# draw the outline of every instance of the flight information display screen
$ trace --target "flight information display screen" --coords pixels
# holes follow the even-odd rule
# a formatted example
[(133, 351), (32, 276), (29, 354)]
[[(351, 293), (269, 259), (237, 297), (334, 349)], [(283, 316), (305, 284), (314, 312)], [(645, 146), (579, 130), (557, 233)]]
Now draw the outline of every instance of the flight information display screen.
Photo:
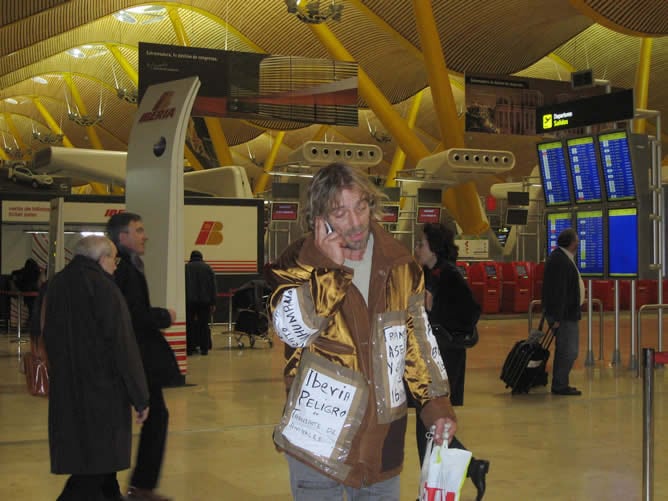
[(554, 142), (540, 143), (537, 144), (538, 159), (546, 206), (551, 206), (568, 205), (572, 203), (572, 198), (564, 149), (560, 141), (552, 141)]
[(614, 277), (634, 277), (638, 275), (638, 217), (636, 208), (625, 208), (621, 209), (610, 209), (608, 212), (608, 256), (609, 276)]
[(557, 246), (557, 241), (559, 233), (565, 229), (573, 227), (572, 220), (572, 215), (569, 213), (548, 213), (547, 216), (547, 252), (548, 256)]
[(634, 180), (628, 137), (626, 131), (615, 131), (615, 132), (600, 134), (598, 139), (602, 169), (606, 191), (607, 201), (629, 200), (634, 200), (636, 197), (636, 190)]
[(593, 137), (582, 137), (567, 140), (567, 150), (573, 184), (575, 202), (579, 203), (602, 202), (602, 189), (600, 181), (598, 164), (595, 145)]
[(600, 277), (604, 275), (604, 260), (603, 215), (602, 210), (596, 210), (592, 211), (584, 211), (576, 213), (576, 229), (579, 240), (579, 245), (576, 260), (581, 276), (596, 277)]

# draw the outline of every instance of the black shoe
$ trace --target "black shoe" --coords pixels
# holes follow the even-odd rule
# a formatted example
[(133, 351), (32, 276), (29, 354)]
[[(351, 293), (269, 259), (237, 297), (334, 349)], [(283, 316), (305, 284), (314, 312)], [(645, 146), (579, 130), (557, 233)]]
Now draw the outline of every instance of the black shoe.
[(567, 386), (567, 387), (560, 389), (558, 389), (552, 388), (551, 393), (555, 395), (578, 396), (582, 394), (582, 392), (576, 388), (575, 387)]
[(468, 471), (468, 475), (477, 490), (477, 494), (476, 501), (482, 501), (486, 488), (486, 476), (489, 471), (490, 461), (486, 460), (472, 458), (469, 465)]

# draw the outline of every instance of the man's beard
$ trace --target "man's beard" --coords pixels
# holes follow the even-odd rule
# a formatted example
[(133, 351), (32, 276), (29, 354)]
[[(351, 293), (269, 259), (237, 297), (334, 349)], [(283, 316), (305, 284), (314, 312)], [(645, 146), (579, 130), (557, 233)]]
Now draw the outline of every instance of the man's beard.
[(369, 237), (369, 227), (357, 227), (359, 228), (354, 228), (347, 233), (351, 235), (356, 234), (362, 232), (366, 232), (366, 237), (360, 240), (350, 241), (345, 237), (345, 247), (351, 250), (362, 250), (366, 249), (368, 243)]

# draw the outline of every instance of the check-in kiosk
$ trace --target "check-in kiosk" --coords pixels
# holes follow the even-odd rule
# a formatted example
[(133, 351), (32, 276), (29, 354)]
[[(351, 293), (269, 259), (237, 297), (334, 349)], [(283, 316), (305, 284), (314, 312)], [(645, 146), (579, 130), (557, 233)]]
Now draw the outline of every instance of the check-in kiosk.
[(531, 280), (529, 272), (529, 264), (525, 262), (512, 262), (508, 263), (502, 263), (502, 311), (516, 313), (527, 312), (531, 296)]
[(531, 281), (531, 296), (532, 300), (542, 300), (542, 292), (544, 277), (545, 261), (538, 263), (529, 263), (529, 274)]
[(592, 297), (601, 300), (604, 311), (614, 311), (614, 280), (592, 280)]
[(470, 281), (469, 270), (470, 266), (468, 262), (462, 261), (457, 261), (456, 264), (457, 269), (462, 275), (469, 285), (470, 287)]
[(474, 297), (481, 307), (483, 313), (497, 313), (500, 311), (501, 299), (501, 268), (498, 263), (489, 261), (483, 262), (472, 263), (469, 268), (470, 284)]
[[(637, 309), (646, 304), (651, 304), (654, 302), (651, 297), (656, 297), (656, 281), (650, 280), (636, 280), (636, 309)], [(619, 280), (620, 292), (620, 309), (628, 310), (631, 306), (631, 280)]]

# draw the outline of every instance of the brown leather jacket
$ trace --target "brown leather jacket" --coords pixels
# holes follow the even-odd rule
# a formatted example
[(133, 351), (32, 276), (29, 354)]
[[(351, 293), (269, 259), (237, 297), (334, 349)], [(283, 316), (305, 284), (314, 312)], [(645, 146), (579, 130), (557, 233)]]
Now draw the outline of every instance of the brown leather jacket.
[[(283, 418), (274, 433), (274, 440), (280, 449), (344, 484), (356, 488), (388, 479), (400, 473), (403, 463), (407, 408), (403, 380), (422, 409), (421, 417), (428, 429), (439, 417), (456, 418), (449, 400), (447, 376), (424, 310), (424, 281), (421, 269), (404, 247), (378, 225), (373, 222), (371, 229), (374, 239), (368, 306), (358, 289), (352, 283), (352, 270), (334, 263), (317, 249), (311, 233), (289, 246), (270, 272), (275, 287), (270, 306), (275, 329), (286, 345), (286, 363), (284, 374), (289, 393)], [(337, 386), (357, 389), (353, 404), (341, 410), (331, 397), (338, 394)], [(321, 430), (332, 430), (340, 426), (339, 433), (329, 437)], [(342, 425), (337, 412), (348, 415)], [(330, 447), (321, 445), (331, 439)], [(324, 385), (327, 395), (321, 393)], [(327, 416), (329, 410), (336, 415)]]

